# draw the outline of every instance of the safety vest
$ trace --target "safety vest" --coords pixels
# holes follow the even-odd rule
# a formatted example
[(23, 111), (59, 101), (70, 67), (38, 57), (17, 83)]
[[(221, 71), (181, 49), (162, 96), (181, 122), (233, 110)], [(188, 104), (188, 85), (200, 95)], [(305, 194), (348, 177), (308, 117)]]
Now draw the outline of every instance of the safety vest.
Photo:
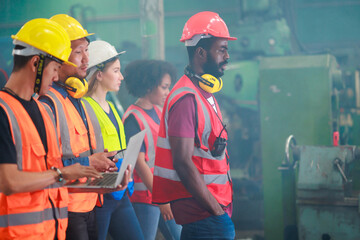
[[(143, 109), (135, 105), (130, 105), (124, 114), (123, 119), (123, 123), (132, 113), (139, 125), (141, 131), (145, 129), (146, 132), (144, 140), (145, 146), (145, 160), (151, 171), (154, 172), (155, 152), (155, 147), (157, 143), (157, 137), (159, 126)], [(150, 204), (152, 203), (152, 195), (143, 182), (138, 174), (135, 169), (133, 174), (134, 184), (134, 192), (130, 199), (133, 202), (147, 203)], [(160, 120), (161, 112), (160, 107), (153, 105), (153, 106)]]
[[(56, 231), (58, 239), (65, 239), (65, 233), (67, 226), (67, 219), (68, 191), (59, 183), (55, 183), (44, 189), (32, 192), (17, 193), (9, 196), (0, 193), (0, 239), (54, 239)], [(43, 144), (36, 128), (32, 120), (23, 106), (18, 100), (9, 94), (1, 91), (0, 94), (0, 105), (6, 112), (10, 126), (11, 134), (16, 148), (17, 166), (20, 171), (42, 172), (47, 170), (54, 166), (60, 168), (63, 166), (61, 160), (61, 154), (59, 151), (59, 145), (51, 110), (46, 106), (35, 100), (38, 106), (44, 122), (46, 133), (48, 152), (46, 153)]]
[[(86, 127), (81, 116), (76, 108), (68, 97), (65, 98), (56, 90), (51, 87), (46, 96), (50, 98), (54, 104), (57, 119), (56, 123), (60, 138), (60, 143), (62, 151), (62, 159), (66, 159), (78, 157), (87, 157), (91, 155), (91, 148), (94, 153), (103, 151), (103, 145), (100, 129), (95, 129), (98, 125), (96, 117), (91, 117), (83, 106), (88, 125), (89, 131)], [(96, 193), (69, 193), (69, 204), (68, 208), (70, 212), (90, 212), (95, 206), (98, 194)], [(85, 177), (79, 181), (86, 181)], [(90, 135), (90, 141), (88, 140)]]
[(221, 134), (221, 137), (227, 139), (227, 135), (226, 131), (221, 131), (223, 126), (219, 119), (223, 120), (216, 100), (214, 99), (218, 113), (218, 117), (210, 104), (195, 86), (188, 77), (184, 75), (176, 84), (170, 93), (163, 109), (158, 138), (157, 143), (155, 164), (153, 190), (153, 203), (167, 203), (178, 199), (191, 198), (192, 196), (185, 188), (173, 166), (172, 154), (169, 141), (167, 125), (169, 111), (177, 101), (187, 94), (192, 94), (195, 100), (196, 122), (194, 151), (192, 157), (193, 162), (206, 183), (208, 189), (211, 193), (222, 206), (228, 206), (232, 201), (232, 193), (233, 193), (227, 154), (226, 150), (220, 157), (213, 157), (210, 153), (216, 138)]
[(126, 140), (124, 131), (124, 127), (120, 117), (116, 110), (114, 106), (111, 102), (107, 101), (115, 117), (119, 127), (120, 133), (120, 138), (118, 135), (117, 129), (99, 104), (95, 100), (90, 97), (84, 97), (83, 100), (85, 106), (88, 111), (92, 108), (97, 118), (100, 125), (102, 135), (104, 144), (104, 148), (108, 149), (109, 152), (117, 150), (126, 149)]

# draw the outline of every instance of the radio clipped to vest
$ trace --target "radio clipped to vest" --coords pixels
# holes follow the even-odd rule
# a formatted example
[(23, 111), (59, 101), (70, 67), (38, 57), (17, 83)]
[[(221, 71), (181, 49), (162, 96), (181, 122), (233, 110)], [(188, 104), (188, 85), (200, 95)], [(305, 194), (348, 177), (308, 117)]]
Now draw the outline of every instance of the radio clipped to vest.
[(217, 78), (210, 74), (204, 74), (201, 76), (198, 75), (193, 72), (189, 66), (187, 66), (184, 71), (185, 75), (189, 77), (190, 78), (196, 78), (199, 82), (199, 87), (205, 91), (210, 93), (214, 93), (218, 92), (222, 89), (223, 83), (222, 79), (221, 78)]
[(60, 81), (54, 83), (66, 89), (70, 96), (77, 99), (82, 97), (87, 93), (88, 89), (88, 84), (86, 80), (84, 79), (81, 80), (81, 79), (74, 77), (69, 77), (65, 82), (65, 83), (60, 82)]

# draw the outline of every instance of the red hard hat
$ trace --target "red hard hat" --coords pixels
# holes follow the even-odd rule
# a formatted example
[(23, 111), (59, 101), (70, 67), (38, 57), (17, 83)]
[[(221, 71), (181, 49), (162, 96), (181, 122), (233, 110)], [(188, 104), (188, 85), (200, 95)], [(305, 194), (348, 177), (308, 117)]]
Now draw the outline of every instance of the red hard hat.
[(205, 12), (200, 12), (196, 14), (189, 18), (189, 19), (185, 24), (180, 42), (184, 42), (191, 39), (196, 35), (210, 35), (215, 37), (224, 38), (228, 40), (234, 40), (238, 39), (234, 37), (230, 37), (228, 29), (225, 22), (223, 20), (217, 13), (208, 11), (203, 11)]

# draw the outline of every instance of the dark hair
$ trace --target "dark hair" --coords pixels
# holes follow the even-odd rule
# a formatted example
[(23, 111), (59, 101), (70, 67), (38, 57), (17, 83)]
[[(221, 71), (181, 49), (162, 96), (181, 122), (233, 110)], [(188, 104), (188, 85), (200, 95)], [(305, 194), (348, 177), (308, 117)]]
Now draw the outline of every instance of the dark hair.
[(148, 93), (161, 84), (161, 80), (165, 74), (169, 74), (173, 81), (176, 77), (176, 70), (174, 66), (170, 63), (165, 61), (159, 60), (137, 60), (132, 62), (127, 65), (124, 71), (124, 80), (129, 93), (135, 97), (144, 97)]
[(210, 37), (212, 38), (206, 38), (200, 39), (196, 46), (188, 46), (187, 48), (189, 60), (190, 64), (192, 62), (195, 52), (197, 48), (201, 47), (207, 51), (210, 50), (210, 49), (216, 38), (214, 37)]
[[(14, 55), (13, 62), (14, 62), (12, 72), (16, 72), (18, 71), (26, 65), (34, 55), (28, 56)], [(46, 56), (44, 64), (44, 69), (51, 61), (51, 59), (47, 57)], [(15, 45), (14, 48), (15, 49), (24, 49), (25, 47), (19, 45)]]
[[(34, 56), (26, 56), (14, 55), (13, 61), (14, 63), (12, 72), (16, 72), (18, 71), (26, 65), (29, 60)], [(24, 49), (25, 47), (19, 45), (15, 45), (14, 48), (15, 49)]]

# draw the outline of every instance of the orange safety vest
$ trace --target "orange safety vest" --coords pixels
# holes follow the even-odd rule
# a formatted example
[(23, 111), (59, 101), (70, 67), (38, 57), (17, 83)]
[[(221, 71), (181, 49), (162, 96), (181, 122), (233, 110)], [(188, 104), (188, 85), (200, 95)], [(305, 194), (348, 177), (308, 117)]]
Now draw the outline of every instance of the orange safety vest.
[[(123, 123), (132, 113), (139, 124), (141, 132), (145, 128), (146, 132), (144, 140), (145, 146), (145, 160), (151, 171), (154, 172), (155, 152), (155, 147), (157, 143), (157, 137), (159, 126), (143, 109), (135, 105), (131, 105), (126, 111), (123, 116)], [(133, 174), (134, 184), (134, 190), (133, 194), (130, 198), (131, 202), (136, 202), (152, 204), (152, 195), (143, 182), (138, 174), (135, 169)], [(160, 120), (161, 114), (161, 110), (159, 106), (153, 105), (154, 108)]]
[[(65, 98), (56, 90), (51, 87), (46, 96), (50, 98), (54, 104), (56, 115), (56, 123), (60, 138), (60, 143), (62, 151), (62, 159), (66, 159), (78, 157), (87, 157), (91, 155), (91, 149), (93, 149), (94, 153), (103, 151), (101, 132), (95, 131), (98, 133), (95, 134), (93, 123), (94, 119), (89, 117), (87, 110), (83, 107), (88, 124), (89, 133), (83, 121), (81, 116), (69, 98)], [(98, 193), (69, 193), (69, 204), (68, 208), (70, 212), (88, 212), (93, 210), (97, 201)], [(86, 179), (81, 179), (81, 181), (86, 181)], [(90, 141), (88, 140), (90, 135)]]
[[(54, 239), (56, 231), (58, 239), (65, 239), (65, 232), (68, 224), (67, 217), (68, 193), (67, 188), (62, 187), (62, 183), (55, 183), (42, 190), (31, 192), (16, 193), (9, 196), (0, 193), (0, 239)], [(39, 101), (35, 100), (39, 108), (44, 122), (46, 133), (48, 153), (46, 153), (40, 137), (36, 128), (32, 120), (23, 106), (16, 98), (5, 92), (0, 91), (0, 105), (5, 111), (9, 121), (11, 134), (16, 148), (17, 166), (20, 171), (38, 172), (42, 172), (47, 170), (54, 166), (59, 168), (63, 166), (61, 160), (61, 155), (51, 110), (46, 106), (42, 105)], [(56, 230), (56, 221), (58, 222)]]
[[(167, 203), (178, 199), (191, 198), (192, 196), (186, 189), (182, 183), (173, 166), (172, 154), (169, 142), (167, 124), (168, 114), (173, 105), (180, 99), (187, 94), (194, 94), (196, 117), (196, 131), (194, 151), (192, 157), (192, 161), (202, 176), (206, 184), (208, 189), (216, 199), (222, 206), (228, 206), (232, 201), (232, 196), (233, 192), (227, 153), (226, 150), (220, 157), (213, 157), (210, 152), (215, 140), (219, 135), (223, 127), (219, 119), (223, 120), (216, 100), (214, 99), (218, 113), (218, 117), (213, 108), (191, 81), (185, 74), (177, 83), (169, 94), (163, 109), (158, 138), (157, 143), (154, 174), (153, 193), (153, 203)], [(227, 139), (227, 133), (223, 130), (221, 137)]]

